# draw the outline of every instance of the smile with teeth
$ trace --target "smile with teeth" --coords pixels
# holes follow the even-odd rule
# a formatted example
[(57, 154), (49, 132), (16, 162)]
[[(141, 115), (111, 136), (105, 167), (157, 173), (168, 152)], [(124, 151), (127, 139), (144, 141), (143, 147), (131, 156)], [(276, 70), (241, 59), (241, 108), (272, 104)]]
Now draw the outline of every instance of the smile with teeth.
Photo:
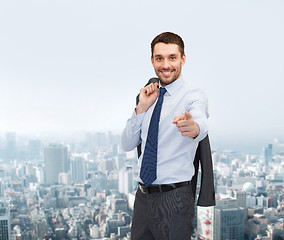
[(169, 75), (174, 71), (172, 70), (161, 70), (161, 73), (165, 75)]

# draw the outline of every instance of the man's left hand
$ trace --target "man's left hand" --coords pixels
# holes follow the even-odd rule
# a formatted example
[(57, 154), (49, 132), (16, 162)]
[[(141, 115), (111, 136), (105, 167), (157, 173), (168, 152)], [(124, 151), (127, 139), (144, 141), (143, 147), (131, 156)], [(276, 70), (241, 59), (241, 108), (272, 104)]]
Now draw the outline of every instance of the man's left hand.
[(182, 136), (186, 136), (192, 138), (194, 138), (198, 136), (200, 131), (198, 124), (195, 122), (192, 116), (189, 112), (185, 112), (185, 114), (183, 115), (179, 115), (174, 118), (173, 123), (174, 125), (175, 123), (178, 128), (178, 129), (181, 133)]

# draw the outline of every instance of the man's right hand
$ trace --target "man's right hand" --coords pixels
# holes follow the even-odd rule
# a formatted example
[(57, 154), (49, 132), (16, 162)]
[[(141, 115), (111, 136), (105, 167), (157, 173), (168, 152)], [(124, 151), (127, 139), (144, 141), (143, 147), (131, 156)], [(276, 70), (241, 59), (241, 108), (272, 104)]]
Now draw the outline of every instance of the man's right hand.
[(137, 115), (141, 113), (146, 112), (151, 105), (155, 102), (158, 97), (159, 91), (159, 87), (158, 89), (159, 84), (157, 83), (152, 83), (143, 88), (141, 90), (140, 88), (139, 102), (136, 108), (136, 113)]

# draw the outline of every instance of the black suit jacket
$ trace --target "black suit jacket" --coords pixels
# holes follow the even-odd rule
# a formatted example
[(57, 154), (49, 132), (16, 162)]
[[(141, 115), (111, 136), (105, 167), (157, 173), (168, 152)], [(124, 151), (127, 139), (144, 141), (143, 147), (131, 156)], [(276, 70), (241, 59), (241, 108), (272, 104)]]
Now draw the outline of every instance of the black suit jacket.
[[(199, 142), (196, 152), (194, 162), (195, 174), (192, 178), (191, 182), (193, 194), (195, 199), (196, 194), (196, 190), (198, 177), (199, 163), (201, 167), (201, 179), (199, 195), (197, 201), (197, 205), (200, 206), (206, 207), (215, 205), (215, 196), (214, 183), (213, 168), (211, 151), (209, 139), (208, 134), (203, 140)], [(151, 78), (146, 85), (146, 86), (151, 83), (159, 82), (159, 78)], [(139, 144), (137, 148), (138, 158), (140, 157), (141, 153), (141, 144)], [(139, 94), (136, 98), (136, 106), (139, 101)]]

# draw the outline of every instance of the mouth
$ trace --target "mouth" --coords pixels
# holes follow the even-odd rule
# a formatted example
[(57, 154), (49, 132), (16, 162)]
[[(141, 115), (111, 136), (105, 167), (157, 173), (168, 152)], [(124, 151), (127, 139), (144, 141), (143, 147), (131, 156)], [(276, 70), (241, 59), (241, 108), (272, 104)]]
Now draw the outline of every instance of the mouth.
[(166, 77), (172, 76), (170, 75), (175, 71), (173, 70), (160, 70), (160, 74), (161, 73)]

